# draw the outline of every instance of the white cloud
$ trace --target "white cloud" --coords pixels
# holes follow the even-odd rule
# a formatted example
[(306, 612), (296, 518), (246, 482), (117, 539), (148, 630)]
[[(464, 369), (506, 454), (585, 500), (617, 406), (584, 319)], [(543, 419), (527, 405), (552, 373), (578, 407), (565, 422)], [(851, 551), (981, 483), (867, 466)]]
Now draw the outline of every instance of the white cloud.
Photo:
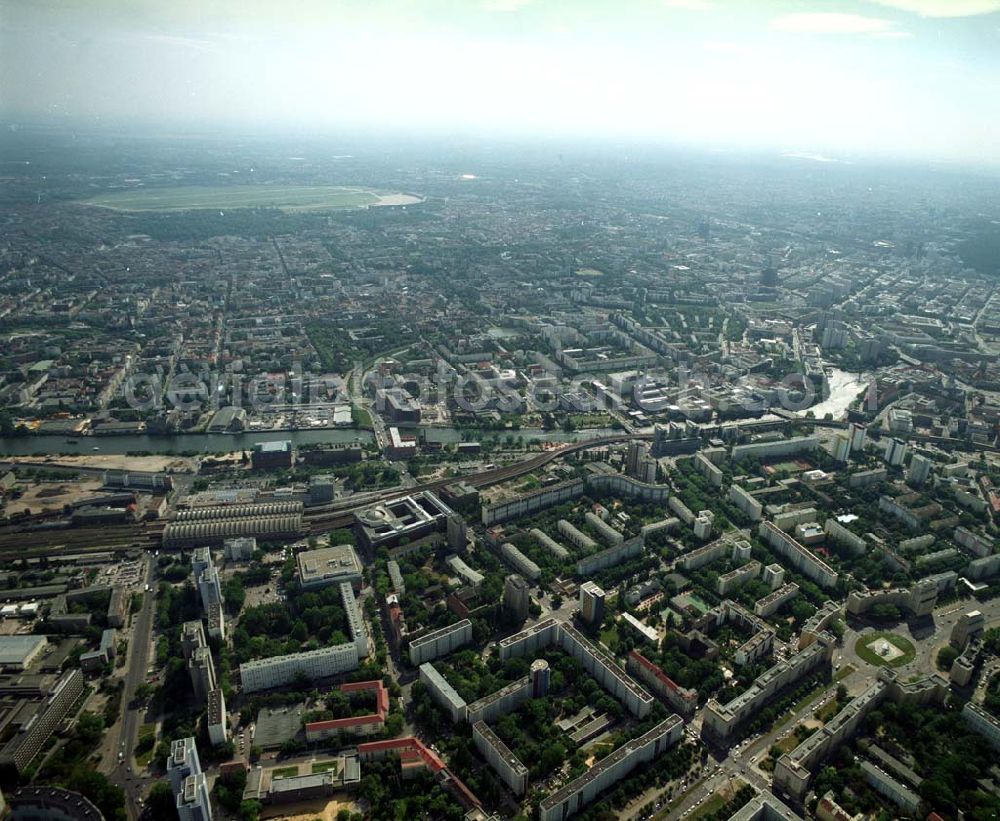
[(900, 10), (917, 14), (924, 17), (961, 17), (981, 15), (1000, 11), (1000, 0), (872, 0), (872, 2)]
[(889, 20), (853, 14), (826, 12), (817, 13), (789, 13), (773, 19), (769, 25), (772, 30), (811, 34), (878, 34), (892, 31), (894, 24)]
[(660, 0), (663, 6), (670, 9), (675, 9), (695, 11), (711, 11), (717, 8), (716, 3), (712, 0)]
[(484, 0), (482, 5), (484, 9), (488, 11), (505, 13), (518, 11), (526, 6), (531, 4), (534, 0)]

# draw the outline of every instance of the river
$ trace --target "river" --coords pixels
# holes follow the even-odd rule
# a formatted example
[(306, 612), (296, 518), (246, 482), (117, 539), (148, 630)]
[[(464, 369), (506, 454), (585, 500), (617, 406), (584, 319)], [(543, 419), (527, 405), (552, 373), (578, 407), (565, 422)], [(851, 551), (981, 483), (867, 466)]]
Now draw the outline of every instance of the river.
[[(95, 453), (118, 455), (143, 452), (154, 454), (212, 454), (251, 449), (256, 442), (291, 440), (295, 446), (319, 443), (374, 442), (371, 432), (351, 429), (327, 429), (323, 430), (281, 431), (228, 434), (193, 433), (168, 436), (134, 435), (116, 436), (79, 436), (77, 445), (70, 444), (63, 435), (47, 435), (0, 438), (0, 456), (20, 456), (70, 454), (83, 455)], [(620, 433), (609, 429), (591, 429), (569, 433), (531, 428), (514, 431), (459, 430), (454, 428), (425, 428), (426, 439), (430, 442), (453, 443), (463, 441), (463, 436), (471, 441), (498, 437), (502, 440), (509, 434), (527, 441), (533, 439), (553, 442), (582, 441)]]

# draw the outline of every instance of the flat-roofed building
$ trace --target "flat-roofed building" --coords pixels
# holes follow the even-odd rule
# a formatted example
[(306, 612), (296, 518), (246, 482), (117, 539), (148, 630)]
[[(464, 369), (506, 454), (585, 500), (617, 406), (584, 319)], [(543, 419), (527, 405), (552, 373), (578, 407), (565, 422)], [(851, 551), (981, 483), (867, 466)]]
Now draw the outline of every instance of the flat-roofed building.
[(473, 726), (473, 738), (476, 748), (495, 771), (503, 782), (508, 786), (515, 795), (520, 796), (526, 792), (527, 786), (528, 771), (525, 766), (493, 731), (489, 727), (484, 721), (478, 721)]
[(303, 589), (311, 590), (346, 582), (352, 585), (355, 590), (360, 590), (363, 578), (363, 566), (354, 546), (343, 544), (330, 547), (300, 552), (296, 558), (300, 582)]
[(0, 750), (0, 769), (9, 769), (19, 774), (24, 772), (41, 751), (48, 740), (84, 692), (84, 678), (80, 669), (72, 669), (63, 674), (35, 714)]
[(409, 657), (411, 664), (417, 667), (426, 662), (447, 654), (472, 640), (472, 624), (470, 620), (464, 619), (457, 623), (431, 632), (412, 640), (409, 645)]
[(341, 597), (351, 636), (356, 647), (359, 659), (367, 658), (369, 654), (369, 634), (363, 615), (355, 597), (353, 586), (346, 581), (340, 584)]
[(48, 643), (47, 638), (43, 635), (9, 635), (0, 637), (0, 667), (6, 670), (25, 670), (43, 653)]
[(228, 715), (223, 692), (220, 688), (212, 689), (208, 694), (206, 720), (209, 738), (212, 744), (217, 746), (226, 742), (229, 737)]
[(683, 722), (678, 715), (671, 716), (643, 735), (624, 744), (607, 756), (594, 763), (584, 774), (565, 785), (542, 801), (539, 807), (539, 821), (561, 821), (578, 812), (591, 803), (598, 795), (611, 787), (641, 765), (655, 759), (679, 741), (683, 733)]
[(466, 716), (467, 703), (447, 681), (431, 663), (420, 664), (419, 672), (420, 680), (424, 683), (432, 697), (449, 715), (453, 723), (465, 720)]
[(393, 547), (405, 539), (411, 543), (434, 532), (442, 533), (446, 531), (448, 518), (453, 512), (437, 495), (429, 491), (423, 491), (412, 495), (376, 504), (355, 513), (355, 527), (360, 544), (365, 550), (372, 551), (382, 546)]
[(357, 668), (359, 663), (357, 647), (353, 642), (314, 650), (263, 659), (254, 660), (240, 664), (240, 675), (244, 693), (250, 693), (282, 686), (294, 682), (300, 675), (311, 681), (328, 678)]

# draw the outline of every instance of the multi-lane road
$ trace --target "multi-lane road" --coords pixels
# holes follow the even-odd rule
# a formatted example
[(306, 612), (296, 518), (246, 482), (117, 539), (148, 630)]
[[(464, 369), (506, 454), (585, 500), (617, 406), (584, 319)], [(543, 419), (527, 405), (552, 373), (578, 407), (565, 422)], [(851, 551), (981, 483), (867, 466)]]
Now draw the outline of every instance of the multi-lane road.
[(147, 570), (144, 583), (149, 585), (150, 591), (144, 594), (142, 608), (133, 616), (125, 668), (120, 720), (109, 731), (106, 741), (111, 743), (105, 748), (100, 769), (107, 774), (110, 780), (124, 789), (126, 794), (126, 806), (130, 819), (137, 818), (141, 810), (140, 799), (146, 790), (155, 780), (140, 776), (134, 760), (134, 754), (145, 709), (133, 709), (133, 702), (137, 689), (146, 679), (151, 650), (153, 622), (155, 611), (155, 562), (150, 555), (147, 560)]

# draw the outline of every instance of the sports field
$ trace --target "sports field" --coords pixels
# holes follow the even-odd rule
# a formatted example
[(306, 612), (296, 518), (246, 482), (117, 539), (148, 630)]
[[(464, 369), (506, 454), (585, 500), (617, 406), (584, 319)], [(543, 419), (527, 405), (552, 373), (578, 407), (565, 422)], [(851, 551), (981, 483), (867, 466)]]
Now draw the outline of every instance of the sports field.
[(279, 208), (286, 210), (315, 210), (353, 208), (382, 205), (404, 205), (419, 202), (419, 198), (403, 194), (379, 194), (368, 189), (334, 186), (236, 185), (223, 186), (181, 186), (140, 188), (109, 192), (81, 201), (85, 204), (122, 211), (176, 211), (205, 209), (218, 210), (255, 207)]

